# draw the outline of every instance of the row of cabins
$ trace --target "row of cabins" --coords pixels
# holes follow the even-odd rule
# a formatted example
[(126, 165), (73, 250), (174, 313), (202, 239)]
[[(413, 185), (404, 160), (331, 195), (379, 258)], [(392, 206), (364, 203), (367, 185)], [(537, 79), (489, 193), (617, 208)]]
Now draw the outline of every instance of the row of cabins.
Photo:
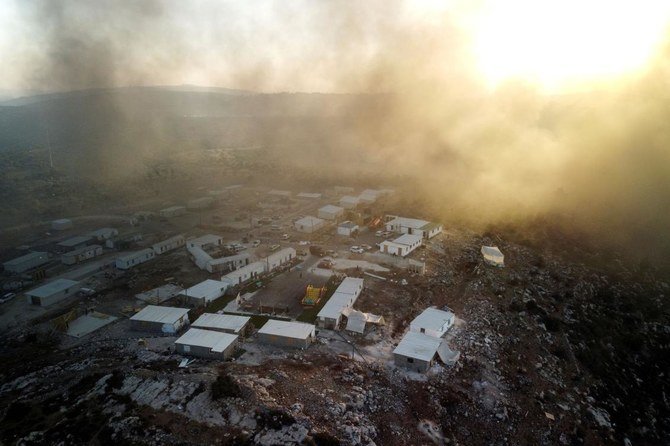
[(153, 259), (154, 257), (181, 247), (185, 245), (185, 239), (183, 235), (178, 235), (156, 243), (150, 248), (146, 248), (141, 250), (125, 254), (117, 258), (115, 262), (116, 269), (127, 270)]
[(223, 241), (222, 237), (216, 235), (208, 234), (188, 241), (187, 245), (187, 249), (191, 255), (195, 263), (200, 269), (205, 270), (211, 273), (217, 273), (235, 270), (249, 264), (251, 257), (250, 253), (242, 253), (230, 256), (219, 258), (214, 258), (204, 249), (223, 245)]
[(296, 252), (294, 248), (285, 248), (274, 253), (263, 259), (248, 264), (226, 274), (222, 276), (220, 280), (209, 279), (195, 285), (183, 291), (181, 295), (185, 296), (195, 305), (205, 305), (223, 296), (228, 289), (247, 283), (275, 270), (289, 263), (296, 258)]
[[(175, 341), (175, 350), (181, 354), (205, 358), (226, 359), (232, 356), (239, 343), (240, 338), (249, 333), (251, 326), (249, 317), (236, 315), (227, 315), (207, 313), (201, 315), (193, 324), (189, 324), (188, 309), (172, 307), (164, 307), (149, 305), (130, 318), (131, 328), (136, 331), (145, 331), (157, 333), (176, 334), (188, 327), (186, 332)], [(257, 334), (259, 342), (270, 345), (293, 348), (306, 348), (315, 340), (315, 329), (314, 325), (297, 322), (269, 320), (259, 330)]]

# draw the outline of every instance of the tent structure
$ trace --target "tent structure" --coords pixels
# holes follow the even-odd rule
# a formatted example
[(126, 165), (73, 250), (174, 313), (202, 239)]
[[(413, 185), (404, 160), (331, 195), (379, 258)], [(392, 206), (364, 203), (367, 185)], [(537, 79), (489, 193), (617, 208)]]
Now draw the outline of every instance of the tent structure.
[(443, 341), (438, 348), (437, 352), (439, 357), (444, 364), (450, 366), (454, 365), (460, 357), (460, 352), (454, 351), (450, 348), (446, 341)]
[(485, 261), (493, 266), (502, 267), (504, 266), (504, 256), (497, 246), (482, 246), (481, 251)]

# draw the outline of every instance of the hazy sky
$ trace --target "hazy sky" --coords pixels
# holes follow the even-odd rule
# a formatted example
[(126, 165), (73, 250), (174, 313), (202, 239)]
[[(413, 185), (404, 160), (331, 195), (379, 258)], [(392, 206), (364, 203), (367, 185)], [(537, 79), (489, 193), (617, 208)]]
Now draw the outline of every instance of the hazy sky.
[(64, 0), (0, 0), (0, 52), (3, 68), (0, 89), (24, 89), (57, 90), (100, 86), (174, 84), (192, 84), (277, 91), (366, 91), (379, 86), (370, 81), (371, 72), (407, 58), (409, 71), (415, 53), (428, 52), (434, 60), (431, 75), (452, 75), (454, 67), (490, 87), (510, 78), (520, 78), (534, 83), (546, 91), (559, 91), (630, 72), (644, 66), (666, 36), (670, 13), (670, 1), (635, 0), (567, 0), (559, 1), (519, 0), (385, 1), (307, 0), (283, 1), (261, 0), (230, 1), (128, 0), (72, 1)]

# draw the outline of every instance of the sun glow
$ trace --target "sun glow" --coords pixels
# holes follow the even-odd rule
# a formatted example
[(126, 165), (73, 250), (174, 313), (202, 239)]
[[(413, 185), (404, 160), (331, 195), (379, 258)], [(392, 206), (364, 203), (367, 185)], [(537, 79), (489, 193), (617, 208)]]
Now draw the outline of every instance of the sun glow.
[(666, 36), (670, 15), (670, 2), (666, 0), (656, 1), (625, 1), (577, 0), (555, 1), (523, 0), (485, 1), (469, 23), (474, 52), (480, 72), (491, 87), (511, 78), (519, 78), (530, 81), (547, 90), (554, 91), (636, 71), (645, 65)]

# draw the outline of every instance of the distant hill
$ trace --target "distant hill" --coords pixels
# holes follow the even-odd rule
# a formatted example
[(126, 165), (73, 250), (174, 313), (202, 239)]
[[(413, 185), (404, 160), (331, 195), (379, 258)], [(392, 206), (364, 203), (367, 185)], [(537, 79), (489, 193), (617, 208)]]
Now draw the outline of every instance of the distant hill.
[(341, 94), (281, 93), (265, 94), (239, 90), (191, 86), (180, 86), (95, 89), (38, 95), (14, 99), (0, 103), (0, 151), (10, 149), (44, 149), (50, 145), (57, 159), (71, 169), (90, 169), (123, 159), (124, 164), (147, 157), (154, 157), (165, 151), (203, 149), (236, 146), (249, 146), (308, 145), (341, 137), (353, 124), (352, 112), (369, 97)]

